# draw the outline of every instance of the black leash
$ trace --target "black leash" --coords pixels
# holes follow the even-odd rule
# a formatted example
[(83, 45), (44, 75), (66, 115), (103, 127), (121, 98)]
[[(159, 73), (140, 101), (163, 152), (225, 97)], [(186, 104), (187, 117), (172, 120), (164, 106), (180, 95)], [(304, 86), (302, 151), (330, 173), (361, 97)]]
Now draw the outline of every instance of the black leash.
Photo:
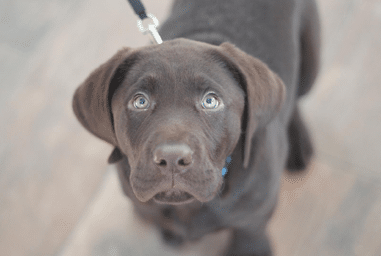
[[(128, 0), (137, 15), (139, 16), (140, 20), (138, 20), (138, 24), (137, 25), (139, 29), (144, 35), (148, 34), (151, 35), (151, 41), (156, 44), (160, 44), (163, 42), (157, 30), (158, 25), (159, 27), (159, 22), (157, 18), (154, 15), (150, 14), (147, 15), (144, 7), (140, 0)], [(142, 22), (142, 21), (147, 18), (151, 18), (153, 22), (153, 24), (148, 24), (148, 28), (144, 28)]]
[(133, 8), (135, 12), (140, 18), (142, 20), (148, 18), (147, 13), (146, 15), (145, 9), (143, 5), (140, 0), (128, 0)]

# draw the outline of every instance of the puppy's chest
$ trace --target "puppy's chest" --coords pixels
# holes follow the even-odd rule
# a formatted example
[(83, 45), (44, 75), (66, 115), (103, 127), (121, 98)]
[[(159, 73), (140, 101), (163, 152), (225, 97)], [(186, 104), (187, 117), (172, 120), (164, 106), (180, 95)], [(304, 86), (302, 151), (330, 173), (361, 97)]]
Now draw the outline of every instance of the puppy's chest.
[(162, 213), (162, 217), (168, 222), (173, 225), (178, 226), (176, 225), (186, 226), (190, 225), (190, 224), (194, 218), (200, 211), (201, 207), (188, 206), (184, 205), (185, 206), (171, 206), (163, 209)]

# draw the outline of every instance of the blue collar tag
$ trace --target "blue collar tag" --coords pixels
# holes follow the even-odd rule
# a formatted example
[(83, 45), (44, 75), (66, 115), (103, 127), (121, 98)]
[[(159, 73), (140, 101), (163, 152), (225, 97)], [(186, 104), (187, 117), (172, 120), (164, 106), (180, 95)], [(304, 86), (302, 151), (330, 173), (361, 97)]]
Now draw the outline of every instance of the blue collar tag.
[(227, 173), (228, 171), (228, 166), (231, 162), (232, 159), (231, 156), (228, 156), (225, 161), (225, 165), (222, 169), (222, 174), (223, 178)]

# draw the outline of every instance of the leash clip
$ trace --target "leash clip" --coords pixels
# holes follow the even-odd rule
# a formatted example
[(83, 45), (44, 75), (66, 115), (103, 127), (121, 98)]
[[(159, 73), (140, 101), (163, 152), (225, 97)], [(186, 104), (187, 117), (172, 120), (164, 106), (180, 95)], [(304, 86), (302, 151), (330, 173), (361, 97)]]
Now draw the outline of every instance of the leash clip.
[(153, 24), (148, 24), (148, 28), (144, 28), (142, 20), (139, 19), (137, 22), (137, 25), (140, 31), (145, 35), (149, 34), (151, 38), (150, 38), (152, 42), (158, 44), (162, 44), (163, 42), (157, 30), (158, 25), (159, 27), (159, 22), (157, 18), (152, 14), (147, 14), (147, 15), (153, 22)]

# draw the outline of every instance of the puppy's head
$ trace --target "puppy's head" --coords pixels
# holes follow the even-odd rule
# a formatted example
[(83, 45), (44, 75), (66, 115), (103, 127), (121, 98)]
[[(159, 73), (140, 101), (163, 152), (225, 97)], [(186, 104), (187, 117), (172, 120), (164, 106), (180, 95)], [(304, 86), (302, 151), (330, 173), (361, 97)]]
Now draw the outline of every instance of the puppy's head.
[(131, 170), (129, 180), (135, 196), (143, 202), (153, 199), (160, 203), (175, 204), (189, 202), (194, 199), (204, 202), (210, 201), (218, 193), (223, 181), (221, 173), (226, 158), (234, 150), (242, 132), (244, 136), (244, 168), (248, 167), (251, 149), (251, 141), (256, 130), (270, 121), (280, 108), (285, 91), (282, 81), (262, 62), (244, 53), (228, 43), (216, 46), (185, 39), (176, 39), (162, 44), (134, 49), (125, 48), (120, 51), (107, 62), (94, 71), (89, 77), (77, 90), (74, 96), (73, 105), (76, 116), (85, 127), (96, 136), (114, 145), (116, 149), (108, 162), (117, 162), (123, 154), (128, 158)]

